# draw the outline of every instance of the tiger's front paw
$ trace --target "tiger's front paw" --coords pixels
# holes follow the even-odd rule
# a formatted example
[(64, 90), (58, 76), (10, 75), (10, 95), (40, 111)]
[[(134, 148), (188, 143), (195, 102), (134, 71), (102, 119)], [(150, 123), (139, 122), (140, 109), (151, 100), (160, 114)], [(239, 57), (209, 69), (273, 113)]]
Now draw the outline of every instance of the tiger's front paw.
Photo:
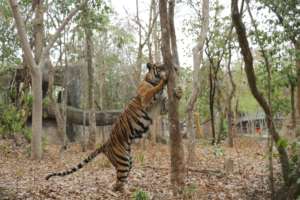
[(178, 86), (174, 88), (174, 94), (177, 99), (181, 99), (182, 95), (183, 95), (183, 91), (181, 87), (182, 86)]

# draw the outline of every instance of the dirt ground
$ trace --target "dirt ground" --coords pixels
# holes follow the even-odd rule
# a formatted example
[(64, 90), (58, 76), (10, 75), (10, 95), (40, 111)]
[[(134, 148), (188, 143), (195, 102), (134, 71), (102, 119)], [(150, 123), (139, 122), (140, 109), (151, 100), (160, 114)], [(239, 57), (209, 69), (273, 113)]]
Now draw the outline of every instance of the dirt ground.
[[(200, 141), (197, 145), (197, 159), (195, 166), (191, 167), (187, 170), (186, 185), (181, 196), (173, 197), (170, 182), (170, 167), (169, 146), (160, 144), (153, 145), (147, 144), (145, 148), (134, 146), (133, 151), (134, 163), (129, 179), (128, 189), (132, 193), (127, 195), (116, 192), (112, 192), (111, 188), (116, 178), (115, 172), (113, 168), (103, 155), (99, 156), (91, 163), (78, 172), (65, 177), (56, 177), (46, 181), (45, 176), (50, 172), (63, 170), (73, 166), (88, 155), (89, 152), (82, 152), (79, 145), (73, 143), (60, 157), (58, 145), (46, 145), (42, 161), (31, 161), (29, 154), (30, 150), (28, 145), (26, 146), (16, 147), (12, 141), (6, 140), (0, 140), (0, 200), (9, 199), (60, 199), (58, 200), (107, 199), (111, 200), (118, 199), (133, 199), (138, 191), (144, 191), (152, 199), (158, 200), (189, 199), (203, 199), (207, 200), (230, 199), (236, 200), (243, 199), (248, 200), (252, 199), (254, 200), (269, 199), (270, 194), (268, 190), (268, 178), (266, 146), (266, 141), (243, 136), (236, 141), (236, 147), (231, 149), (223, 145), (216, 147), (210, 145), (205, 141)], [(226, 171), (224, 168), (224, 160), (232, 159), (234, 163), (233, 168)], [(279, 171), (278, 164), (274, 164), (275, 171)]]

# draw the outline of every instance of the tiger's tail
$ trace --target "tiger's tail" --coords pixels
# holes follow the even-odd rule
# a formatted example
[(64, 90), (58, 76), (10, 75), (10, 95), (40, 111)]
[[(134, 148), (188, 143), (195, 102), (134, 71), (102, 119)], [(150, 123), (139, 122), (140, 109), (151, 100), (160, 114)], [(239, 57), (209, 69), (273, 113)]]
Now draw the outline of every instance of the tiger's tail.
[(104, 146), (106, 145), (102, 145), (102, 146), (98, 148), (90, 154), (87, 158), (82, 161), (76, 166), (68, 170), (61, 172), (55, 172), (48, 175), (47, 175), (45, 179), (48, 180), (52, 177), (55, 176), (65, 176), (73, 173), (84, 167), (85, 165), (91, 161), (98, 155), (102, 153), (104, 153)]

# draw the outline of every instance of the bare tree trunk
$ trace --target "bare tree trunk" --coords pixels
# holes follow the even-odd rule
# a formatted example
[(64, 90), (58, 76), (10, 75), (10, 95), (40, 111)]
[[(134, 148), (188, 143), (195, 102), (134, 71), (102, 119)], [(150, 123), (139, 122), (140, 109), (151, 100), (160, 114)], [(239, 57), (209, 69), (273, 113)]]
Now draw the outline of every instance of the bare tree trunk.
[[(157, 20), (155, 20), (153, 27), (153, 32), (152, 37), (153, 35), (154, 51), (154, 61), (155, 63), (159, 63), (161, 62), (160, 45), (159, 33), (158, 26), (159, 25)], [(158, 15), (157, 4), (157, 0), (153, 0), (153, 15), (157, 16)]]
[(35, 11), (34, 25), (33, 28), (34, 45), (35, 49), (34, 50), (35, 62), (38, 64), (41, 58), (44, 45), (44, 24), (43, 26), (44, 20), (43, 16), (44, 12), (43, 7), (43, 2), (42, 0), (40, 1), (33, 1), (33, 5), (32, 6)]
[(42, 72), (39, 66), (38, 66), (33, 58), (33, 55), (29, 43), (27, 39), (24, 22), (21, 16), (18, 6), (17, 2), (14, 0), (10, 0), (10, 5), (12, 9), (21, 43), (25, 58), (30, 70), (32, 83), (32, 95), (34, 96), (33, 100), (32, 115), (32, 130), (31, 153), (31, 157), (34, 159), (42, 159), (42, 149), (41, 145), (42, 129)]
[(32, 115), (32, 132), (31, 151), (31, 155), (32, 159), (36, 159), (38, 160), (42, 158), (42, 143), (41, 145), (42, 139), (42, 73), (41, 68), (37, 67), (31, 69), (32, 87), (33, 102)]
[(296, 116), (295, 101), (295, 87), (294, 83), (290, 83), (290, 95), (291, 111), (291, 117), (292, 129), (295, 130), (296, 126)]
[(209, 107), (211, 119), (211, 123), (212, 139), (212, 144), (214, 145), (216, 141), (215, 127), (215, 123), (214, 106), (215, 88), (215, 84), (213, 76), (212, 67), (213, 67), (211, 63), (209, 66), (209, 98)]
[(206, 37), (208, 31), (209, 19), (209, 0), (204, 0), (202, 4), (202, 26), (200, 35), (197, 43), (193, 49), (193, 85), (192, 94), (189, 100), (188, 99), (187, 111), (186, 109), (187, 115), (187, 129), (189, 137), (188, 148), (188, 157), (187, 161), (188, 165), (193, 165), (193, 164), (195, 160), (195, 142), (196, 136), (195, 131), (193, 128), (192, 121), (193, 113), (195, 108), (195, 104), (197, 100), (200, 90), (200, 83), (199, 85), (200, 79), (200, 66), (202, 62), (203, 58), (203, 49)]
[[(246, 30), (241, 18), (241, 14), (239, 13), (237, 0), (232, 0), (231, 2), (232, 20), (237, 33), (239, 43), (244, 60), (245, 64), (245, 70), (247, 77), (248, 83), (252, 94), (265, 112), (267, 119), (267, 125), (273, 138), (276, 143), (281, 139), (278, 133), (275, 128), (274, 123), (269, 105), (265, 99), (259, 91), (256, 84), (256, 79), (254, 70), (253, 65), (253, 59), (252, 55), (246, 35)], [(276, 145), (277, 149), (279, 153), (279, 157), (281, 162), (282, 171), (284, 180), (286, 185), (289, 185), (290, 180), (289, 179), (289, 174), (290, 168), (289, 164), (288, 155), (285, 148), (281, 145)]]
[[(161, 122), (162, 118), (161, 113), (161, 101), (156, 107), (154, 110), (153, 125), (151, 131), (151, 138), (153, 143), (156, 143), (158, 137), (162, 137)], [(150, 54), (153, 55), (152, 61), (156, 63), (161, 63), (160, 48), (159, 49), (160, 44), (159, 37), (158, 22), (156, 19), (153, 25), (152, 41), (154, 48), (154, 52)], [(151, 6), (153, 16), (157, 16), (158, 15), (158, 11), (157, 6), (158, 5), (156, 0), (152, 0), (152, 8)], [(150, 56), (149, 54), (149, 59), (151, 63), (151, 60)], [(151, 20), (149, 20), (149, 25), (151, 22)]]
[[(99, 69), (97, 73), (97, 79), (94, 80), (98, 82), (98, 88), (99, 93), (98, 97), (95, 98), (99, 100), (100, 101), (95, 101), (99, 103), (98, 104), (97, 106), (99, 111), (103, 110), (104, 102), (104, 84), (105, 76), (107, 72), (107, 65), (104, 58), (106, 55), (106, 50), (105, 50), (107, 46), (106, 42), (107, 38), (107, 34), (105, 31), (103, 34), (103, 38), (99, 51), (96, 56), (95, 64), (97, 64), (101, 67), (97, 68)], [(103, 144), (105, 141), (105, 132), (104, 127), (100, 127), (100, 133), (101, 137), (100, 144)]]
[(236, 88), (236, 86), (233, 80), (232, 74), (231, 71), (231, 46), (229, 42), (229, 56), (228, 60), (227, 69), (228, 72), (231, 85), (231, 90), (228, 99), (228, 111), (227, 115), (228, 125), (228, 142), (230, 147), (233, 147), (234, 145), (234, 125), (234, 113), (232, 107), (232, 100), (235, 94)]
[(297, 111), (298, 115), (297, 119), (298, 119), (296, 124), (296, 136), (299, 137), (300, 137), (300, 55), (300, 39), (299, 39), (294, 43), (296, 54), (296, 60), (297, 76), (297, 107)]
[[(33, 108), (33, 129), (35, 133), (32, 136), (32, 159), (41, 159), (42, 153), (41, 145), (42, 133), (37, 133), (37, 131), (42, 129), (42, 94), (40, 94), (42, 86), (42, 73), (40, 68), (38, 67), (39, 70), (35, 70), (34, 74), (32, 75), (32, 79), (33, 101), (34, 101), (33, 105), (35, 105)], [(34, 41), (34, 47), (35, 47), (34, 51), (35, 63), (39, 63), (42, 55), (44, 44), (44, 28), (43, 23), (44, 21), (43, 16), (44, 12), (43, 7), (43, 1), (36, 1), (31, 5), (35, 11), (34, 25), (33, 29)], [(35, 123), (34, 125), (35, 120), (38, 120), (39, 124)], [(36, 113), (35, 118), (34, 113)]]
[(140, 81), (142, 64), (143, 49), (142, 40), (142, 27), (141, 22), (139, 16), (139, 0), (136, 0), (136, 18), (138, 26), (138, 45), (138, 50), (136, 63), (135, 82), (135, 83), (137, 87)]
[(170, 140), (171, 162), (171, 182), (173, 186), (173, 191), (176, 195), (182, 188), (184, 184), (185, 165), (184, 164), (184, 154), (182, 141), (182, 137), (180, 131), (179, 125), (178, 106), (179, 99), (175, 93), (175, 89), (177, 81), (177, 75), (176, 64), (172, 61), (176, 60), (176, 56), (172, 56), (171, 51), (170, 44), (171, 38), (173, 41), (172, 45), (173, 51), (175, 47), (174, 40), (175, 32), (171, 32), (171, 30), (175, 31), (174, 27), (173, 18), (175, 2), (174, 0), (169, 1), (169, 13), (167, 7), (167, 0), (159, 0), (160, 19), (162, 39), (161, 46), (164, 64), (169, 67), (168, 88), (168, 97), (169, 101), (168, 108), (168, 113), (170, 125), (169, 129), (170, 133)]
[(88, 76), (88, 99), (89, 117), (90, 121), (89, 130), (88, 149), (93, 149), (95, 148), (96, 140), (96, 127), (95, 108), (94, 88), (94, 79), (93, 58), (93, 51), (92, 34), (92, 30), (89, 28), (85, 28), (86, 40), (86, 57)]

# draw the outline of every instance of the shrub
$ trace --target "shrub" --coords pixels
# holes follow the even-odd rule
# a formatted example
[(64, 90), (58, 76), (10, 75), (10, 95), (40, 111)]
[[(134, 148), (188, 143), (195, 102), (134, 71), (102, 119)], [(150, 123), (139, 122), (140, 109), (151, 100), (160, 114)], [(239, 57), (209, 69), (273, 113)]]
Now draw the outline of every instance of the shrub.
[(134, 193), (133, 198), (133, 200), (150, 200), (149, 194), (146, 192), (142, 190), (138, 190)]

